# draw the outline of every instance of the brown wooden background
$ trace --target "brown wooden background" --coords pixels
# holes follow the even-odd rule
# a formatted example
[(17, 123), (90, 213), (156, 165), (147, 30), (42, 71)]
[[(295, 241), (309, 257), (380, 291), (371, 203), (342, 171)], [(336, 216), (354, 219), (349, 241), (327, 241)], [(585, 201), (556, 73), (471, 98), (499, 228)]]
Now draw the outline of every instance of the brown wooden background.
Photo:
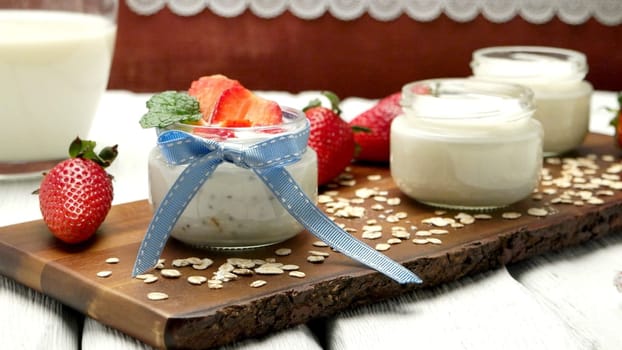
[(477, 48), (500, 45), (541, 45), (563, 47), (582, 51), (587, 55), (590, 71), (587, 79), (599, 90), (622, 90), (622, 26), (605, 26), (592, 19), (581, 25), (565, 24), (556, 18), (544, 24), (531, 24), (517, 17), (509, 22), (497, 24), (480, 17), (468, 23), (455, 22), (444, 15), (431, 22), (418, 22), (405, 15), (391, 22), (380, 22), (366, 15), (352, 21), (341, 21), (328, 14), (316, 20), (299, 19), (288, 12), (274, 19), (262, 19), (249, 12), (234, 18), (222, 18), (206, 10), (195, 16), (181, 17), (165, 9), (152, 16), (141, 16), (130, 11), (124, 1), (120, 1), (118, 35), (109, 88), (152, 92), (170, 89), (185, 90), (195, 78), (207, 74), (222, 73), (239, 80), (249, 88), (259, 90), (286, 90), (292, 92), (313, 89), (331, 89), (342, 97), (353, 96), (378, 98), (399, 90), (405, 82), (427, 78), (469, 75), (471, 54)]

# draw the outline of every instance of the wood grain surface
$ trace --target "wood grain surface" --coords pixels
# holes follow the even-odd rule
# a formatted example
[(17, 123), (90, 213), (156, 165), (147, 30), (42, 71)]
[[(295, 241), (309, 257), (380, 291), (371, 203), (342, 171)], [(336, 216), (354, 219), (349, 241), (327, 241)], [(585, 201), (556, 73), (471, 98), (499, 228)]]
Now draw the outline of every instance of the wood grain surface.
[[(183, 276), (178, 279), (160, 278), (156, 283), (146, 284), (130, 276), (138, 247), (151, 217), (151, 209), (146, 201), (136, 202), (114, 206), (97, 235), (87, 243), (79, 246), (67, 246), (54, 239), (41, 220), (0, 228), (0, 273), (57, 299), (91, 317), (158, 348), (204, 348), (216, 346), (290, 327), (360, 305), (374, 302), (418, 288), (424, 288), (455, 280), (461, 277), (602, 236), (622, 227), (622, 191), (617, 190), (610, 196), (602, 197), (605, 202), (600, 205), (550, 205), (551, 194), (538, 201), (528, 198), (508, 208), (489, 212), (493, 219), (482, 220), (440, 236), (442, 244), (414, 245), (409, 239), (394, 245), (385, 253), (419, 274), (425, 280), (423, 285), (402, 286), (330, 249), (312, 247), (316, 238), (306, 232), (278, 245), (247, 251), (209, 251), (196, 249), (171, 240), (162, 254), (169, 264), (172, 259), (193, 256), (212, 258), (215, 265), (204, 271), (194, 271), (190, 268), (180, 268)], [(185, 281), (190, 274), (210, 276), (228, 257), (273, 258), (280, 262), (299, 265), (306, 274), (305, 278), (294, 278), (287, 275), (243, 277), (225, 284), (221, 290), (209, 289), (206, 285), (194, 286)], [(336, 188), (342, 198), (353, 198), (356, 188), (373, 187), (388, 191), (387, 197), (401, 197), (401, 204), (391, 209), (408, 213), (399, 225), (426, 228), (420, 221), (435, 215), (435, 209), (421, 205), (402, 195), (395, 186), (386, 167), (355, 165), (350, 172), (358, 184)], [(571, 157), (590, 154), (597, 155), (599, 168), (594, 176), (598, 176), (612, 163), (599, 156), (610, 153), (620, 163), (620, 154), (613, 146), (610, 136), (590, 134), (583, 148)], [(367, 208), (364, 219), (336, 219), (357, 231), (353, 234), (359, 236), (367, 220), (378, 219), (381, 223), (386, 212), (370, 210), (373, 200), (366, 200), (362, 205)], [(311, 249), (327, 251), (330, 255), (323, 264), (310, 264), (305, 260)], [(546, 218), (526, 215), (529, 207), (547, 207), (550, 213)], [(168, 293), (169, 299), (161, 301), (150, 301), (146, 295), (153, 290)], [(512, 210), (525, 214), (515, 221), (500, 219), (501, 212)], [(292, 248), (293, 254), (284, 257), (276, 256), (273, 251), (280, 247)], [(260, 278), (269, 282), (261, 288), (250, 288), (249, 283)], [(112, 270), (112, 275), (106, 279), (95, 276), (101, 270)], [(121, 258), (119, 264), (106, 264), (105, 259), (113, 256)], [(371, 174), (382, 175), (382, 180), (372, 182), (366, 178)], [(554, 175), (558, 173), (560, 166), (546, 165)], [(444, 216), (451, 217), (457, 213), (449, 210)], [(385, 231), (383, 242), (391, 236)], [(373, 245), (379, 241), (364, 240)], [(388, 230), (392, 224), (384, 223)]]

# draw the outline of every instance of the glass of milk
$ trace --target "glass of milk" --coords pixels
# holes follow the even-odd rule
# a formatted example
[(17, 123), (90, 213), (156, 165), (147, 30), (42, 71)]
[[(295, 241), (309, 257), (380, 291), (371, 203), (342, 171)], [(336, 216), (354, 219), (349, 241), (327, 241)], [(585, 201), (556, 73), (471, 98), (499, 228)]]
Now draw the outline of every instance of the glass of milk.
[(86, 138), (101, 97), (107, 87), (116, 34), (117, 0), (86, 0), (22, 1), (0, 0), (0, 124), (0, 178), (8, 178), (30, 174), (38, 174), (50, 168), (57, 162), (68, 157), (68, 147), (71, 141), (78, 136)]

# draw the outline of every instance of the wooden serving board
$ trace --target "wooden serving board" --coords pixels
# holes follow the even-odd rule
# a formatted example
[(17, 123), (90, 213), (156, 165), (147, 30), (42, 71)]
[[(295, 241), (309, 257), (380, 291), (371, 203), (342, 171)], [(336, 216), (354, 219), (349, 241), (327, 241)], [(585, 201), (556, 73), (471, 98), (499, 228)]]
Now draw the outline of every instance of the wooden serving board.
[[(540, 200), (529, 198), (508, 208), (490, 212), (492, 219), (481, 219), (462, 228), (445, 228), (449, 233), (433, 235), (441, 240), (441, 244), (414, 244), (415, 232), (435, 228), (421, 221), (434, 216), (455, 217), (456, 211), (442, 213), (417, 203), (401, 194), (390, 177), (389, 170), (383, 167), (355, 166), (350, 169), (355, 185), (326, 189), (339, 192), (334, 197), (355, 198), (355, 190), (365, 187), (385, 191), (385, 198), (401, 198), (401, 204), (395, 205), (369, 198), (353, 205), (366, 207), (363, 218), (336, 218), (360, 238), (364, 226), (375, 219), (383, 228), (383, 237), (376, 240), (362, 239), (373, 246), (391, 237), (391, 227), (398, 225), (411, 231), (411, 238), (393, 245), (385, 253), (422, 276), (425, 284), (403, 286), (328, 248), (317, 248), (311, 244), (318, 239), (306, 232), (278, 245), (261, 249), (233, 252), (200, 250), (170, 240), (163, 255), (168, 265), (173, 259), (194, 256), (212, 258), (216, 263), (205, 271), (194, 271), (191, 267), (179, 268), (183, 275), (180, 279), (161, 279), (151, 285), (130, 277), (137, 250), (153, 212), (146, 201), (114, 206), (94, 239), (81, 246), (67, 246), (54, 239), (41, 220), (0, 228), (0, 273), (59, 300), (89, 316), (158, 348), (208, 348), (290, 327), (358, 305), (373, 302), (418, 288), (436, 285), (542, 253), (579, 243), (619, 230), (622, 226), (622, 189), (598, 195), (605, 201), (601, 204), (551, 204), (565, 190), (545, 183), (540, 189), (555, 188), (558, 194), (543, 194)], [(185, 281), (188, 275), (203, 275), (209, 278), (228, 257), (274, 258), (279, 262), (298, 265), (307, 277), (295, 278), (286, 274), (244, 277), (223, 284), (223, 289), (209, 289), (206, 284), (195, 286)], [(602, 176), (612, 164), (621, 164), (619, 151), (614, 147), (611, 137), (591, 134), (572, 159), (591, 154), (599, 168), (575, 180), (575, 184)], [(310, 250), (322, 250), (331, 254), (323, 264), (312, 264), (306, 261)], [(165, 292), (170, 298), (160, 301), (148, 300), (147, 294), (154, 291)], [(526, 214), (532, 207), (546, 208), (549, 213), (545, 218)], [(501, 213), (509, 211), (521, 212), (522, 216), (515, 220), (501, 219)], [(292, 248), (290, 256), (275, 256), (274, 251), (281, 247)], [(561, 166), (544, 163), (554, 177), (559, 176)], [(387, 222), (387, 217), (398, 212), (406, 213), (398, 222)], [(268, 282), (264, 287), (253, 288), (248, 285), (259, 278)], [(112, 275), (106, 279), (95, 276), (101, 270), (112, 270)], [(104, 261), (110, 257), (119, 257), (120, 263), (112, 265)], [(381, 175), (381, 180), (370, 180), (367, 175)], [(602, 155), (613, 155), (614, 161), (603, 159)], [(384, 209), (371, 209), (374, 204), (382, 204)], [(604, 175), (612, 180), (618, 174)]]

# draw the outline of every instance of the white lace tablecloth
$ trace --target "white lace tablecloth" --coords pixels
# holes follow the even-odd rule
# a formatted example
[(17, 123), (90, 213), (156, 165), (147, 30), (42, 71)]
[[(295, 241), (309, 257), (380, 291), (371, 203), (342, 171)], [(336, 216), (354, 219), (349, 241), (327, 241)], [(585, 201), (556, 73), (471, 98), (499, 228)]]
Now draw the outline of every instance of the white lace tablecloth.
[[(613, 285), (614, 274), (622, 268), (622, 234), (613, 234), (584, 245), (567, 249), (560, 253), (549, 254), (434, 288), (419, 291), (386, 301), (348, 311), (327, 319), (283, 331), (258, 339), (252, 339), (226, 347), (232, 349), (372, 349), (376, 348), (461, 349), (622, 349), (622, 296)], [(0, 276), (0, 337), (3, 349), (102, 349), (150, 349), (146, 345), (77, 312), (48, 297)], [(104, 144), (118, 143), (121, 154), (109, 171), (115, 175), (115, 204), (144, 199), (147, 195), (147, 178), (146, 155), (155, 142), (153, 130), (142, 130), (136, 122), (145, 111), (144, 103), (150, 95), (110, 90), (103, 98), (89, 138)], [(39, 219), (38, 198), (30, 194), (38, 185), (38, 179), (0, 181), (0, 226)], [(604, 107), (616, 107), (615, 93), (599, 92), (593, 97), (591, 131), (611, 134), (613, 130), (607, 125), (611, 115)], [(314, 93), (292, 95), (284, 93), (262, 92), (267, 96), (292, 107), (302, 108)], [(344, 117), (350, 118), (371, 105), (373, 101), (350, 98), (343, 102)]]

